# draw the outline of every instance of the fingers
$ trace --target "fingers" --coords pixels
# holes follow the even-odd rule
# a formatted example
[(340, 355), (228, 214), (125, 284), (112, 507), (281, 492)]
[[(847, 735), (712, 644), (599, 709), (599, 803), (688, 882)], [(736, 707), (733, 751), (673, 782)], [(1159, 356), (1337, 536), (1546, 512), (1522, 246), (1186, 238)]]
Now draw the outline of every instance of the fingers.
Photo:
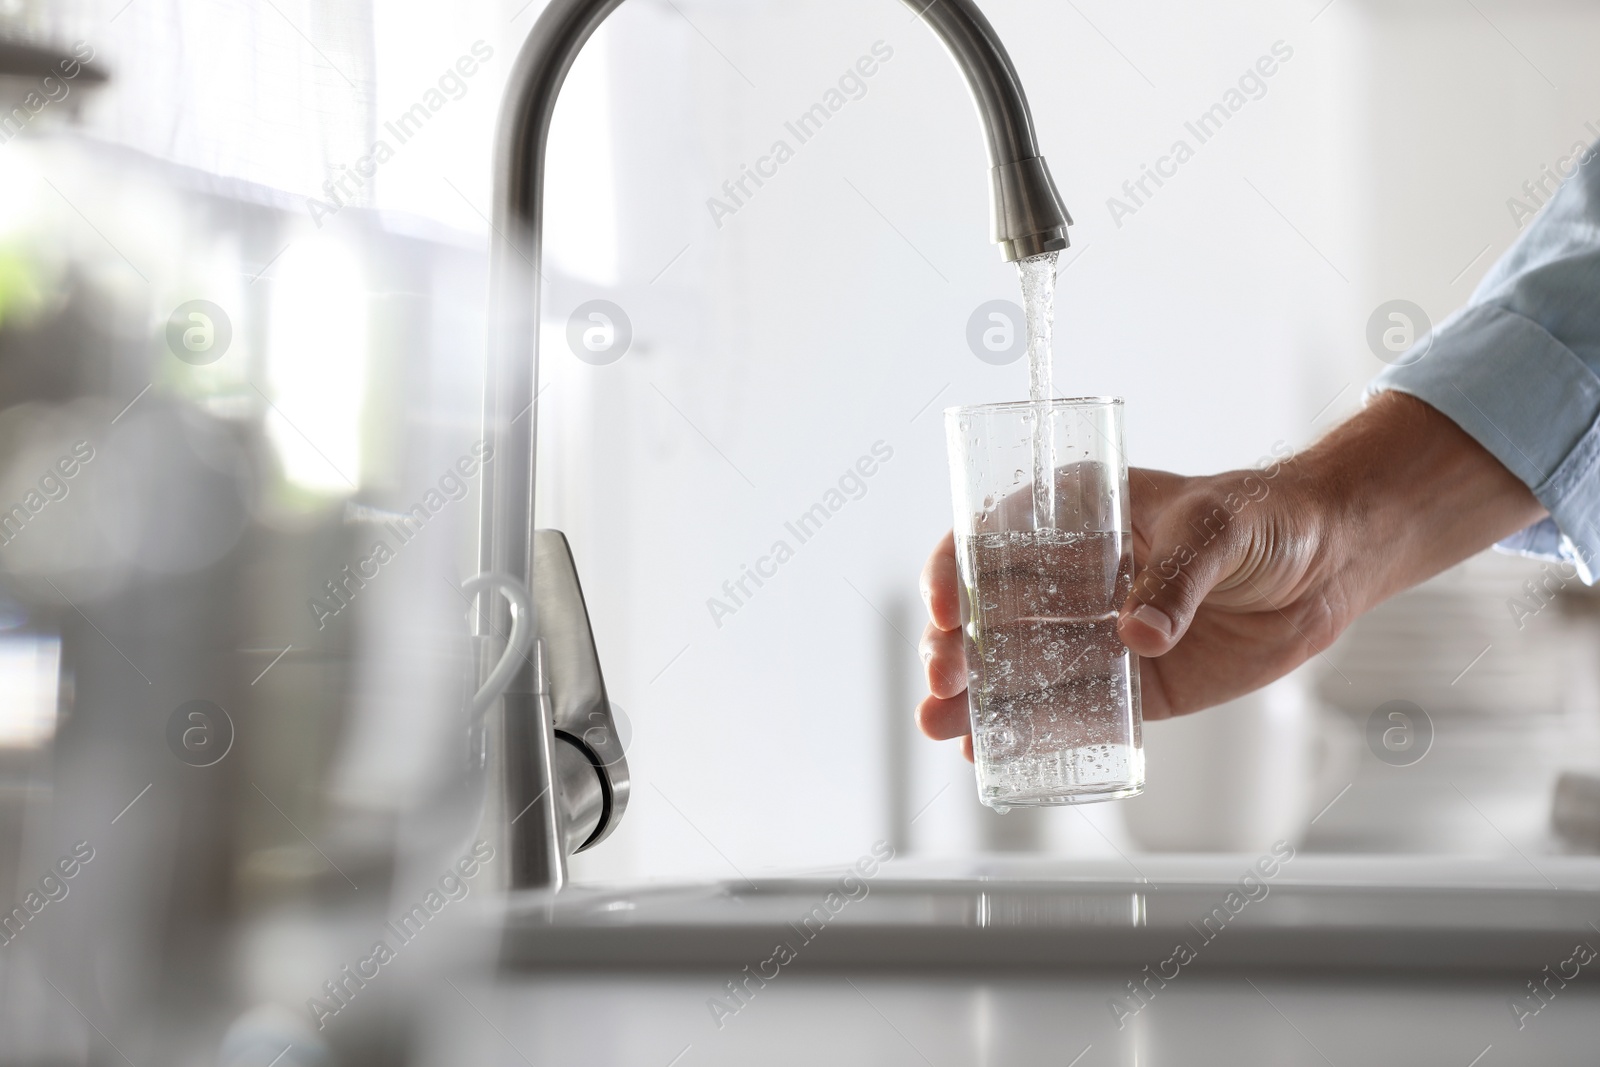
[(959, 579), (956, 560), (953, 532), (949, 532), (939, 541), (923, 568), (920, 581), (921, 594), (933, 625), (943, 631), (956, 631), (960, 626)]
[(918, 726), (925, 735), (935, 741), (970, 735), (970, 717), (967, 700), (963, 694), (951, 698), (927, 697), (919, 704), (916, 714)]
[(930, 623), (925, 629), (922, 638), (920, 652), (925, 667), (928, 689), (933, 696), (944, 698), (957, 696), (967, 688), (967, 679), (964, 652), (964, 635), (961, 630), (945, 631)]
[(952, 531), (940, 540), (924, 566), (920, 581), (921, 594), (931, 620), (923, 632), (920, 648), (930, 695), (919, 704), (916, 714), (919, 727), (925, 735), (935, 740), (963, 737), (963, 755), (971, 761), (970, 718), (966, 696), (967, 678), (959, 592), (959, 578)]
[[(1166, 653), (1182, 638), (1207, 594), (1236, 568), (1240, 559), (1239, 545), (1242, 532), (1237, 525), (1228, 525), (1226, 511), (1208, 509), (1208, 497), (1201, 502), (1175, 508), (1162, 518), (1132, 592), (1121, 610), (1117, 629), (1124, 643), (1140, 656), (1155, 657)], [(1217, 523), (1208, 540), (1196, 535), (1195, 530), (1208, 530), (1208, 521)]]
[(1137, 654), (1143, 657), (1154, 657), (1163, 654), (1173, 646), (1182, 632), (1177, 621), (1165, 610), (1153, 604), (1142, 603), (1132, 598), (1124, 608), (1118, 623), (1118, 631), (1124, 643)]

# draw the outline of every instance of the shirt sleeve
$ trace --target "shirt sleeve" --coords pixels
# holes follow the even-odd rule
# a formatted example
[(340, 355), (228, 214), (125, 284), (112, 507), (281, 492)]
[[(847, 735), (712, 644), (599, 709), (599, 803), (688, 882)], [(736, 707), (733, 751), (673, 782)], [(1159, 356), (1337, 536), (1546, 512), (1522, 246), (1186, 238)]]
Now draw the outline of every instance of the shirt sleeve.
[(1380, 374), (1368, 387), (1368, 395), (1394, 389), (1417, 397), (1447, 415), (1529, 487), (1551, 516), (1499, 543), (1502, 550), (1572, 562), (1585, 583), (1595, 584), (1600, 550), (1600, 302), (1600, 144), (1570, 158), (1575, 171), (1478, 286), (1468, 304), (1420, 339), (1400, 361)]

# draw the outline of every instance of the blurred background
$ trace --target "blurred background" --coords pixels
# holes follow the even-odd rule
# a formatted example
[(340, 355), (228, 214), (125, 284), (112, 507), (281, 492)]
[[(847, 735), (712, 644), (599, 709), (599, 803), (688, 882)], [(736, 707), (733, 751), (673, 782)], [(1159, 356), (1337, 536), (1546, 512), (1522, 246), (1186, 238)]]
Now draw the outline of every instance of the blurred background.
[[(541, 2), (6, 0), (0, 9), (0, 432), (0, 757), (0, 885), (9, 899), (45, 898), (0, 956), (7, 1022), (30, 1018), (24, 1058), (71, 1044), (79, 1016), (25, 974), (43, 967), (32, 925), (52, 924), (103, 1005), (133, 1004), (153, 945), (178, 986), (213, 989), (223, 955), (182, 949), (223, 935), (261, 946), (258, 995), (318, 986), (340, 956), (338, 922), (359, 884), (405, 889), (471, 829), (470, 803), (446, 795), (467, 662), (466, 606), (455, 587), (475, 570), (477, 488), (461, 472), (478, 456), (494, 118), (512, 60)], [(1486, 554), (1381, 607), (1293, 677), (1218, 712), (1146, 728), (1150, 789), (1126, 804), (996, 815), (980, 807), (959, 752), (916, 736), (918, 568), (951, 516), (941, 408), (1024, 396), (1026, 370), (968, 342), (985, 304), (1019, 299), (1016, 275), (988, 243), (984, 143), (964, 86), (927, 28), (889, 1), (633, 0), (604, 26), (571, 73), (552, 132), (539, 419), (538, 521), (571, 537), (635, 781), (626, 821), (603, 847), (575, 859), (577, 881), (704, 880), (851, 860), (880, 838), (910, 857), (1020, 852), (1128, 860), (1141, 852), (1258, 851), (1281, 837), (1313, 852), (1538, 855), (1587, 847), (1550, 828), (1556, 778), (1600, 763), (1599, 612), (1579, 584), (1536, 562)], [(1360, 405), (1365, 383), (1400, 352), (1369, 342), (1374, 315), (1403, 300), (1417, 337), (1461, 304), (1600, 130), (1600, 73), (1589, 54), (1600, 8), (1577, 2), (1295, 0), (1201, 9), (1174, 2), (989, 0), (984, 6), (1025, 82), (1045, 152), (1076, 224), (1059, 268), (1056, 393), (1123, 395), (1133, 463), (1203, 474), (1306, 445)], [(864, 455), (879, 467), (765, 583), (728, 591)], [(93, 850), (57, 901), (41, 882), (82, 841)], [(803, 142), (789, 126), (832, 92), (844, 102)], [(591, 328), (630, 336), (620, 359), (595, 359)], [(792, 150), (760, 184), (745, 176), (781, 140)], [(867, 55), (876, 73), (840, 82)]]

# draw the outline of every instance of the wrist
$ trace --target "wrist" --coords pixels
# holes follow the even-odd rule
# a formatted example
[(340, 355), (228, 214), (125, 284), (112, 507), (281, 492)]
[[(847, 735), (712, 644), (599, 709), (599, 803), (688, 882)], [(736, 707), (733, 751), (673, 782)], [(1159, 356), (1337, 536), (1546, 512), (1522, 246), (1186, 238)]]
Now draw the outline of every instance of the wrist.
[(1315, 504), (1313, 521), (1329, 578), (1356, 615), (1439, 573), (1542, 518), (1546, 513), (1528, 488), (1479, 443), (1431, 405), (1404, 393), (1385, 392), (1291, 463)]

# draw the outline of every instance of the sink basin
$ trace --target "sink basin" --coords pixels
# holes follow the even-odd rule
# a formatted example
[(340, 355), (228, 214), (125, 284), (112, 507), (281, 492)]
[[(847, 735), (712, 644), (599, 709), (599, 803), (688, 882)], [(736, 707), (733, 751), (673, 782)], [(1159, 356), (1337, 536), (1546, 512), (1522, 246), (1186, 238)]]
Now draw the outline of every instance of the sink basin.
[(504, 933), (501, 964), (506, 970), (739, 968), (768, 960), (780, 944), (805, 958), (806, 969), (947, 970), (1078, 969), (1159, 964), (1182, 942), (1211, 970), (1220, 967), (1326, 970), (1538, 971), (1546, 963), (1563, 958), (1577, 940), (1600, 939), (1600, 865), (1588, 859), (1544, 858), (1540, 869), (1516, 862), (1300, 856), (1264, 878), (1252, 857), (1140, 857), (1140, 872), (1130, 878), (1127, 865), (1019, 861), (935, 866), (887, 865), (873, 877), (843, 881), (840, 873), (625, 890), (571, 888), (555, 900), (527, 897), (514, 903)]

